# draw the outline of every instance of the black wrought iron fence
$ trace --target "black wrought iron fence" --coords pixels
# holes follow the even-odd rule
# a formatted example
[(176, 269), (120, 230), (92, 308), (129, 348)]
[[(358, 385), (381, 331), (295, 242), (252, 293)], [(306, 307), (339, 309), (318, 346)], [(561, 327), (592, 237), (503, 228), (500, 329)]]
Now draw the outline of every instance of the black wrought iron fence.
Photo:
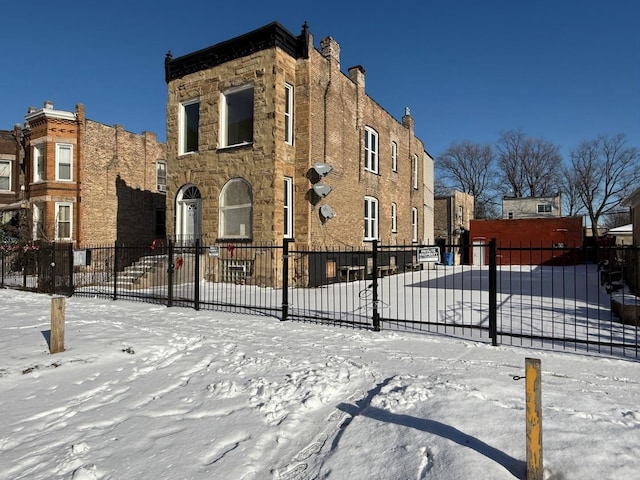
[(637, 298), (639, 255), (636, 247), (576, 248), (496, 245), (495, 241), (471, 247), (419, 245), (381, 245), (373, 241), (364, 248), (307, 248), (286, 240), (282, 245), (239, 243), (203, 245), (196, 239), (192, 245), (164, 241), (142, 246), (110, 245), (72, 250), (68, 244), (34, 249), (2, 250), (2, 285), (56, 293), (150, 302), (187, 307), (274, 316), (284, 320), (324, 323), (349, 328), (392, 329), (449, 335), (500, 344), (587, 351), (639, 358), (639, 334), (640, 303)]

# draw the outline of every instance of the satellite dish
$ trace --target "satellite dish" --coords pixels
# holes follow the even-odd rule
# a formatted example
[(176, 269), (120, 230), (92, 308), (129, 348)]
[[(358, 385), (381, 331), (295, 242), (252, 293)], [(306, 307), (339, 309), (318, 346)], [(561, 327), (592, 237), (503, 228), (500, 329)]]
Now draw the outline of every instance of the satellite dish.
[(312, 167), (315, 172), (321, 177), (325, 177), (328, 173), (332, 171), (332, 167), (326, 163), (318, 162), (319, 163), (315, 163)]
[(314, 192), (318, 197), (323, 198), (327, 196), (332, 191), (332, 187), (318, 183), (312, 186)]
[(335, 211), (329, 205), (325, 204), (320, 207), (320, 213), (324, 221), (325, 220), (335, 217), (336, 215)]

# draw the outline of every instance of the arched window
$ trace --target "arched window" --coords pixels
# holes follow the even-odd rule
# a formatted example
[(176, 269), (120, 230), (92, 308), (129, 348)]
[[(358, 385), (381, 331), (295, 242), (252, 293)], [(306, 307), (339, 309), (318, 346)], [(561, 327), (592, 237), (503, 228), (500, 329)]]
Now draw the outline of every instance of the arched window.
[(237, 178), (231, 180), (224, 185), (220, 194), (219, 211), (219, 236), (222, 238), (227, 238), (248, 239), (252, 238), (252, 218), (253, 202), (251, 185), (243, 179)]

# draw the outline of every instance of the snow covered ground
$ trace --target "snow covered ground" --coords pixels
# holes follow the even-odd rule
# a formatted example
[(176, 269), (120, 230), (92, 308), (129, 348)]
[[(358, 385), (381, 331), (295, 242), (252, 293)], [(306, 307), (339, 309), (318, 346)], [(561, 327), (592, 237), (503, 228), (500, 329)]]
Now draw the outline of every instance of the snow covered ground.
[(525, 357), (540, 358), (542, 365), (543, 438), (545, 479), (632, 479), (640, 472), (640, 370), (638, 362), (583, 354), (529, 350), (431, 335), (385, 331), (377, 332), (286, 322), (269, 317), (253, 317), (137, 303), (73, 297), (66, 299), (66, 352), (50, 355), (48, 349), (51, 296), (1, 289), (0, 294), (0, 410), (4, 413), (0, 434), (0, 479), (307, 479), (472, 480), (525, 478), (525, 396), (523, 376)]

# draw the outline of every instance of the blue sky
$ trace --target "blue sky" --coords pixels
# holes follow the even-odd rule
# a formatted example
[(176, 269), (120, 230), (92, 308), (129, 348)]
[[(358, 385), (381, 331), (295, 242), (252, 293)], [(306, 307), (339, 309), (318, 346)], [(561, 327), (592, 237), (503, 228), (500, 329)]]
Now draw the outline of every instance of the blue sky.
[(295, 35), (307, 20), (317, 49), (322, 37), (331, 36), (340, 44), (342, 71), (357, 64), (365, 68), (367, 93), (398, 120), (408, 105), (414, 118), (416, 133), (434, 157), (443, 152), (451, 143), (464, 140), (494, 144), (501, 131), (519, 129), (559, 145), (564, 156), (581, 141), (601, 135), (626, 134), (630, 145), (640, 147), (640, 3), (636, 0), (489, 0), (407, 1), (382, 7), (370, 2), (279, 2), (247, 1), (239, 3), (198, 0), (182, 3), (173, 1), (135, 2), (112, 0), (108, 2), (50, 1), (34, 0), (27, 11), (21, 10), (1, 28), (0, 129), (11, 129), (15, 123), (22, 123), (29, 106), (41, 107), (45, 99), (53, 101), (56, 109), (73, 110), (77, 103), (85, 104), (87, 118), (110, 125), (119, 124), (131, 132), (152, 131), (165, 140), (166, 85), (164, 79), (164, 56), (169, 49), (177, 57), (242, 34), (276, 20)]

